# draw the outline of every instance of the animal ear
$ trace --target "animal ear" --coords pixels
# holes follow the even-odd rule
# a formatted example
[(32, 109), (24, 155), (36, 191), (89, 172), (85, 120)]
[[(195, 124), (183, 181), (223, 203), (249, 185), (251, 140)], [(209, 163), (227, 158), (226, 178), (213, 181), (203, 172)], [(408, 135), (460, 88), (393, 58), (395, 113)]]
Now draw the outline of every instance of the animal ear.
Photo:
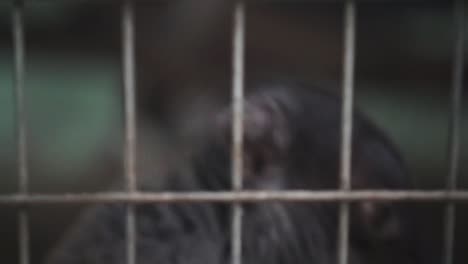
[[(255, 97), (246, 101), (244, 105), (244, 115), (243, 122), (244, 128), (243, 132), (244, 166), (246, 173), (259, 174), (266, 168), (286, 155), (290, 142), (290, 134), (284, 110), (280, 106), (274, 98), (266, 97)], [(223, 144), (229, 147), (232, 145), (232, 127), (233, 113), (231, 109), (219, 114), (216, 119), (218, 134)]]

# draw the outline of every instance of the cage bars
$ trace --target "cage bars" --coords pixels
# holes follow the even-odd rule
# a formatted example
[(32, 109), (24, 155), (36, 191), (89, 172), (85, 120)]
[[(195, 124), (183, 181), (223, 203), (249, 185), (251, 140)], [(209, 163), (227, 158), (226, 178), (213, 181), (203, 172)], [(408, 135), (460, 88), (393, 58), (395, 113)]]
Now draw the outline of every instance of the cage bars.
[(456, 191), (456, 184), (459, 168), (461, 133), (462, 92), (464, 63), (464, 0), (455, 0), (454, 17), (456, 33), (454, 54), (453, 87), (451, 102), (450, 132), (448, 157), (449, 165), (449, 173), (446, 190), (434, 191), (385, 191), (379, 190), (351, 191), (352, 128), (356, 17), (356, 3), (352, 0), (347, 0), (344, 5), (343, 91), (340, 174), (340, 191), (242, 191), (242, 172), (244, 64), (245, 26), (245, 4), (240, 1), (236, 2), (233, 15), (233, 40), (232, 44), (233, 64), (232, 80), (233, 120), (232, 178), (233, 192), (201, 192), (173, 193), (169, 192), (153, 193), (137, 193), (136, 174), (136, 147), (135, 56), (134, 52), (135, 32), (134, 4), (132, 0), (122, 0), (122, 71), (124, 94), (124, 171), (127, 184), (126, 192), (87, 194), (29, 194), (29, 179), (27, 137), (27, 119), (24, 88), (25, 74), (24, 4), (22, 0), (13, 0), (12, 23), (14, 54), (14, 84), (16, 107), (15, 113), (19, 193), (10, 195), (0, 195), (0, 205), (9, 205), (18, 206), (19, 264), (30, 264), (29, 246), (30, 238), (28, 206), (41, 204), (102, 203), (126, 203), (127, 264), (136, 264), (136, 224), (134, 205), (140, 203), (214, 202), (233, 203), (232, 240), (232, 264), (242, 264), (242, 213), (241, 202), (281, 201), (340, 202), (339, 213), (338, 251), (337, 258), (339, 264), (346, 264), (348, 260), (349, 214), (349, 203), (353, 201), (401, 201), (446, 202), (444, 233), (444, 263), (449, 264), (453, 263), (453, 255), (455, 216), (455, 203), (468, 202), (468, 191)]
[[(449, 127), (449, 142), (448, 159), (449, 165), (447, 183), (447, 192), (455, 191), (459, 172), (461, 135), (462, 101), (463, 80), (464, 62), (464, 25), (465, 21), (464, 16), (464, 0), (455, 0), (453, 10), (455, 34), (454, 41), (453, 66), (451, 106), (451, 111)], [(444, 242), (444, 264), (452, 264), (454, 259), (453, 255), (455, 223), (455, 205), (452, 201), (448, 201), (445, 209)]]
[(53, 194), (32, 194), (26, 195), (20, 194), (0, 195), (0, 206), (18, 206), (26, 204), (36, 204), (40, 205), (53, 204), (87, 204), (102, 203), (106, 204), (119, 203), (139, 204), (146, 203), (180, 203), (184, 202), (203, 203), (207, 202), (230, 203), (238, 201), (244, 203), (253, 202), (251, 203), (271, 201), (298, 202), (336, 202), (347, 201), (351, 202), (362, 201), (427, 202), (441, 202), (468, 203), (468, 191), (463, 190), (459, 190), (448, 192), (444, 190), (429, 191), (423, 190), (419, 191), (373, 190), (360, 191), (356, 190), (345, 192), (339, 190), (333, 191), (247, 191), (238, 191), (240, 192), (222, 191), (208, 191), (182, 192), (178, 193), (170, 192), (145, 193), (141, 192), (136, 192), (131, 195), (127, 192), (83, 193)]
[[(232, 93), (233, 107), (232, 130), (232, 136), (233, 146), (231, 151), (232, 165), (232, 186), (234, 191), (242, 191), (243, 180), (243, 136), (244, 126), (243, 122), (244, 116), (244, 56), (245, 34), (245, 6), (242, 1), (235, 2), (233, 17), (232, 56)], [(232, 234), (231, 239), (231, 248), (232, 246), (231, 261), (232, 264), (242, 264), (242, 218), (243, 212), (241, 204), (238, 201), (233, 203), (232, 225), (231, 230)]]
[[(348, 192), (351, 188), (351, 171), (352, 149), (352, 132), (353, 110), (354, 69), (355, 47), (355, 34), (356, 12), (355, 2), (351, 0), (345, 3), (344, 10), (344, 34), (343, 57), (343, 91), (342, 108), (341, 141), (341, 149), (340, 172), (341, 190)], [(339, 208), (338, 239), (337, 264), (348, 264), (349, 247), (348, 245), (349, 239), (349, 201), (341, 201)]]
[[(127, 192), (131, 195), (135, 193), (137, 189), (136, 180), (136, 143), (137, 139), (136, 132), (136, 127), (135, 76), (135, 52), (134, 48), (135, 38), (135, 30), (134, 5), (133, 0), (124, 0), (122, 6), (122, 51), (124, 102), (124, 136), (125, 140), (124, 145), (124, 170), (127, 187)], [(134, 205), (127, 203), (126, 214), (126, 250), (127, 264), (136, 264), (136, 219)]]
[[(20, 194), (27, 195), (29, 191), (28, 147), (27, 138), (27, 117), (25, 103), (25, 37), (24, 32), (25, 28), (24, 17), (24, 4), (22, 0), (17, 0), (13, 2), (12, 17), (12, 25), (14, 52), (14, 80), (15, 102), (16, 137), (17, 153), (18, 175), (18, 189)], [(30, 264), (29, 248), (30, 242), (30, 228), (29, 223), (30, 218), (27, 209), (27, 205), (23, 205), (19, 207), (18, 216), (18, 230), (19, 252), (19, 264)]]

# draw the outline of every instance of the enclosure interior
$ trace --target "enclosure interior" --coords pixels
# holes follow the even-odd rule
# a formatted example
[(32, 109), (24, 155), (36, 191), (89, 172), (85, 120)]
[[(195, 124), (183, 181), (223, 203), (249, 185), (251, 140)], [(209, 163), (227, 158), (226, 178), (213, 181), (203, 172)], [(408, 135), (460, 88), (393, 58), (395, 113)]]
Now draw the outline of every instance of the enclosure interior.
[[(27, 126), (28, 192), (54, 194), (106, 191), (111, 183), (124, 176), (124, 103), (122, 51), (122, 7), (120, 1), (74, 1), (33, 0), (25, 2), (21, 9), (24, 16), (24, 103)], [(445, 189), (449, 173), (450, 126), (456, 57), (467, 57), (464, 51), (456, 53), (456, 38), (460, 28), (466, 33), (467, 26), (461, 27), (456, 23), (455, 1), (363, 1), (356, 4), (356, 38), (354, 72), (354, 103), (375, 120), (397, 143), (419, 188), (426, 190)], [(230, 1), (159, 1), (134, 1), (137, 129), (138, 137), (136, 175), (150, 174), (165, 155), (184, 151), (186, 146), (203, 138), (207, 115), (231, 99), (232, 77), (233, 7)], [(254, 1), (245, 2), (245, 81), (274, 76), (297, 79), (340, 92), (343, 84), (344, 30), (344, 3), (339, 1)], [(14, 12), (13, 1), (2, 1), (0, 7), (0, 162), (0, 195), (18, 194), (18, 138), (15, 71), (16, 59)], [(29, 206), (30, 238), (30, 263), (42, 263), (46, 254), (80, 212), (82, 205), (61, 203)], [(0, 210), (0, 242), (1, 262), (18, 264), (18, 211), (16, 206), (2, 206)], [(439, 251), (443, 249), (444, 204), (424, 202), (427, 237)], [(454, 263), (466, 263), (468, 258), (463, 246), (468, 242), (467, 212), (465, 203), (456, 204)], [(457, 188), (462, 190), (468, 185), (467, 130), (467, 109), (466, 96), (461, 98), (460, 152)]]

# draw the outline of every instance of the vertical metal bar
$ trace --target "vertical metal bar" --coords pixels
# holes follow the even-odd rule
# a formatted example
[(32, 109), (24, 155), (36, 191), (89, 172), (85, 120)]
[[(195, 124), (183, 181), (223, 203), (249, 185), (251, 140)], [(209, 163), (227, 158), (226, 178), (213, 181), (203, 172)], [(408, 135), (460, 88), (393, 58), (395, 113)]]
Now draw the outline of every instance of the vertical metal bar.
[[(19, 192), (26, 195), (29, 191), (28, 155), (27, 142), (27, 124), (24, 87), (25, 79), (25, 57), (24, 16), (24, 3), (20, 0), (16, 0), (13, 5), (12, 16), (14, 55), (14, 85), (16, 104), (16, 114), (15, 118), (16, 122), (17, 152), (18, 172), (19, 176), (18, 180)], [(27, 208), (21, 207), (18, 213), (18, 228), (19, 250), (19, 263), (24, 264), (30, 263), (30, 240), (29, 217)]]
[[(235, 5), (233, 20), (233, 70), (232, 83), (233, 113), (232, 138), (233, 142), (232, 155), (232, 184), (235, 191), (242, 190), (243, 146), (243, 135), (244, 97), (244, 56), (245, 34), (245, 7), (243, 2), (239, 1)], [(232, 236), (231, 241), (232, 247), (231, 264), (242, 264), (242, 208), (240, 203), (234, 203), (233, 207), (232, 232)]]
[[(122, 22), (123, 74), (124, 96), (124, 121), (125, 125), (124, 168), (127, 185), (127, 190), (130, 194), (135, 192), (137, 188), (136, 184), (136, 116), (135, 95), (136, 91), (135, 84), (135, 71), (134, 36), (135, 32), (134, 13), (134, 4), (132, 0), (124, 0), (122, 7)], [(133, 205), (128, 204), (126, 214), (126, 242), (127, 264), (136, 264), (136, 219), (134, 207)]]
[[(454, 27), (456, 31), (455, 33), (454, 46), (454, 52), (453, 56), (454, 64), (452, 80), (453, 84), (451, 103), (451, 115), (449, 127), (449, 149), (448, 153), (449, 171), (449, 176), (447, 182), (447, 191), (449, 192), (456, 189), (457, 181), (457, 177), (459, 173), (460, 145), (461, 141), (461, 133), (462, 97), (463, 81), (464, 59), (464, 0), (456, 0), (454, 4)], [(453, 263), (454, 232), (455, 226), (455, 206), (453, 202), (448, 202), (446, 207), (445, 216), (444, 243), (444, 263), (449, 264)]]
[[(353, 100), (354, 70), (355, 48), (355, 35), (356, 13), (355, 1), (350, 0), (345, 3), (344, 10), (344, 37), (343, 84), (342, 126), (341, 133), (341, 151), (340, 170), (341, 190), (348, 191), (351, 187), (352, 132)], [(339, 213), (338, 248), (338, 264), (346, 264), (348, 260), (349, 222), (349, 202), (345, 202), (340, 203)]]

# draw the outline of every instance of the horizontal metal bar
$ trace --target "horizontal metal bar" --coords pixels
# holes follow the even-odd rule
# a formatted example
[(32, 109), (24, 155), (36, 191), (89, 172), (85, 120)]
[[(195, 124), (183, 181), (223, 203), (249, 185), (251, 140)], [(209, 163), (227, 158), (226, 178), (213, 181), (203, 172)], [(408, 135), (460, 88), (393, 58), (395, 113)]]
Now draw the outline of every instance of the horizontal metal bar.
[(205, 191), (191, 192), (161, 192), (157, 193), (141, 192), (128, 193), (122, 192), (92, 193), (66, 194), (22, 194), (0, 195), (0, 206), (10, 205), (39, 204), (67, 204), (74, 203), (78, 204), (101, 203), (170, 203), (191, 202), (195, 203), (206, 202), (257, 202), (274, 201), (297, 202), (323, 202), (346, 201), (361, 201), (365, 200), (378, 201), (411, 201), (432, 202), (437, 201), (444, 202), (448, 201), (455, 202), (468, 202), (468, 191), (459, 191), (447, 192), (446, 190), (426, 191), (407, 191), (401, 190), (397, 191), (383, 190), (367, 190), (365, 191), (239, 191), (203, 192)]

